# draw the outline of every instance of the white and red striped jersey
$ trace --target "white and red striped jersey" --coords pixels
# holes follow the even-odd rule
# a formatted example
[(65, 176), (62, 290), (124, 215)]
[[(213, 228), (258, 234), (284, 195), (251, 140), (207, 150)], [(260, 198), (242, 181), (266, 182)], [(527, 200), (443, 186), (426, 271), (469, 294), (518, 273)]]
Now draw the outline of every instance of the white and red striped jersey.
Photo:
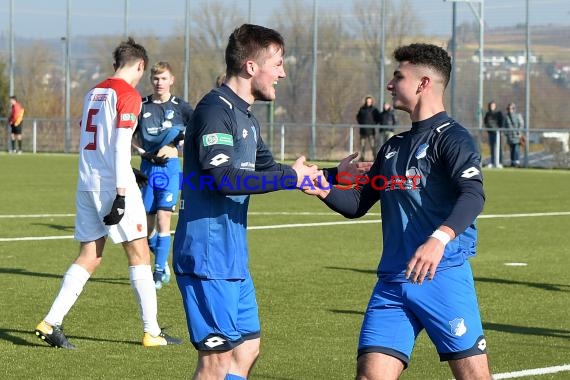
[(79, 148), (79, 168), (78, 191), (114, 191), (117, 187), (118, 181), (122, 184), (137, 184), (130, 163), (130, 140), (127, 146), (117, 148), (129, 150), (120, 154), (128, 154), (128, 165), (118, 168), (116, 160), (117, 138), (119, 128), (128, 128), (132, 134), (137, 123), (137, 119), (141, 109), (141, 96), (132, 86), (122, 79), (116, 78), (109, 78), (94, 87), (85, 95), (82, 119), (80, 125), (81, 130)]

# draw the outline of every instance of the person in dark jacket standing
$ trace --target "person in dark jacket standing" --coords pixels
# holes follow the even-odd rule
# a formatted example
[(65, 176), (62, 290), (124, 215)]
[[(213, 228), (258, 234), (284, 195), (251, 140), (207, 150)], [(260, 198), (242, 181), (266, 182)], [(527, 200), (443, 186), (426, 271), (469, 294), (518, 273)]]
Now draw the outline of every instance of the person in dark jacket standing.
[[(374, 98), (371, 96), (366, 96), (363, 104), (359, 109), (356, 118), (359, 125), (376, 125), (380, 123), (380, 112), (374, 105)], [(360, 159), (365, 161), (366, 147), (368, 145), (373, 157), (375, 156), (375, 129), (371, 127), (360, 127), (359, 131), (360, 139)]]
[[(398, 124), (397, 118), (394, 110), (391, 104), (386, 101), (383, 105), (383, 109), (380, 113), (380, 125), (384, 127), (387, 126), (394, 126)], [(394, 134), (394, 128), (382, 128), (379, 132), (378, 145), (378, 149), (391, 138)]]
[(488, 110), (484, 117), (484, 125), (488, 130), (488, 139), (490, 150), (490, 161), (487, 167), (493, 167), (502, 168), (502, 151), (501, 146), (499, 146), (499, 159), (497, 163), (495, 155), (497, 141), (498, 129), (502, 127), (503, 123), (503, 115), (501, 111), (497, 110), (497, 106), (495, 101), (490, 101), (488, 104)]

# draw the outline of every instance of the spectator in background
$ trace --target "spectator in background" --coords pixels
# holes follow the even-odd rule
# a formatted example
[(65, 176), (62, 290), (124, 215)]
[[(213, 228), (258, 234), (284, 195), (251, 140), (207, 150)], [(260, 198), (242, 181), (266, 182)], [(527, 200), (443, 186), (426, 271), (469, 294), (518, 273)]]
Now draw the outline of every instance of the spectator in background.
[(484, 117), (484, 125), (488, 130), (488, 139), (490, 150), (490, 161), (487, 167), (494, 167), (496, 163), (496, 168), (502, 168), (502, 149), (499, 145), (499, 159), (497, 163), (495, 155), (496, 150), (497, 138), (499, 132), (498, 129), (502, 127), (503, 123), (503, 115), (501, 111), (496, 109), (497, 107), (495, 100), (488, 103), (488, 110)]
[(524, 121), (521, 114), (516, 112), (516, 107), (514, 103), (509, 103), (507, 107), (507, 112), (503, 119), (503, 128), (506, 128), (505, 136), (510, 149), (510, 158), (511, 160), (510, 167), (520, 167), (520, 161), (519, 157), (520, 153), (520, 148), (523, 137), (522, 133), (524, 126)]
[[(364, 100), (364, 104), (360, 107), (356, 116), (357, 122), (360, 125), (367, 125), (372, 126), (380, 123), (380, 112), (374, 105), (374, 98), (371, 96), (366, 96)], [(360, 127), (359, 131), (360, 139), (360, 148), (361, 152), (360, 156), (360, 160), (365, 160), (366, 154), (366, 147), (368, 146), (372, 154), (373, 159), (375, 156), (375, 128), (369, 127)]]
[[(22, 123), (24, 114), (24, 110), (23, 106), (19, 103), (15, 95), (10, 96), (11, 109), (11, 113), (9, 118), (9, 122), (11, 130), (11, 146), (10, 153), (15, 153), (22, 154)], [(18, 148), (16, 151), (16, 142), (17, 141)]]
[[(383, 105), (383, 109), (380, 115), (380, 126), (394, 126), (398, 124), (397, 118), (391, 104), (386, 101)], [(394, 128), (382, 128), (379, 133), (378, 149), (389, 139), (394, 135)]]

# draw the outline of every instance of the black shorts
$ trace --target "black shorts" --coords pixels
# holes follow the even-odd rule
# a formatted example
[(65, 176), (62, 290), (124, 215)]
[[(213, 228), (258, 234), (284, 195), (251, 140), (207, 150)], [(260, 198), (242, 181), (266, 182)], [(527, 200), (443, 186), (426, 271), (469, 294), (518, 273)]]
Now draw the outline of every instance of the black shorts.
[(11, 134), (19, 135), (22, 134), (22, 128), (21, 124), (18, 126), (11, 125)]

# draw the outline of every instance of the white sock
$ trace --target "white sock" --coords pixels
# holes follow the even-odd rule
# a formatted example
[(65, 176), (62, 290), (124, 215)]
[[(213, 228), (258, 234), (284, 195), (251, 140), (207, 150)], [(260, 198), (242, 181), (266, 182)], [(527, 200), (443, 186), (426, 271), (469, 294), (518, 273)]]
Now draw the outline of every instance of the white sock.
[(74, 263), (68, 269), (63, 278), (60, 290), (54, 301), (48, 314), (44, 319), (49, 325), (61, 325), (64, 318), (77, 300), (90, 276), (89, 272), (79, 265)]
[(157, 321), (157, 299), (155, 286), (152, 271), (150, 265), (138, 265), (134, 266), (129, 266), (129, 273), (130, 281), (138, 302), (142, 320), (143, 320), (143, 330), (154, 336), (160, 335), (161, 330)]

